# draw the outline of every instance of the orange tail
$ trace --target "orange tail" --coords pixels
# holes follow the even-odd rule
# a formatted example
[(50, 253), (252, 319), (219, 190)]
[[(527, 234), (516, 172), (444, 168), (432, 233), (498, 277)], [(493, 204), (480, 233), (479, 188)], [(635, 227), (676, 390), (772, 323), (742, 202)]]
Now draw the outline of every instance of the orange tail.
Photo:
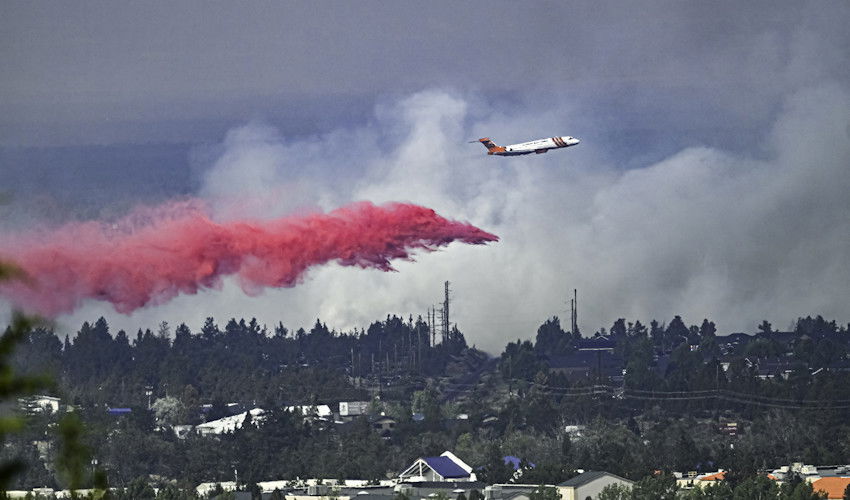
[(482, 138), (478, 140), (487, 148), (489, 154), (505, 151), (505, 148), (497, 145), (489, 138)]

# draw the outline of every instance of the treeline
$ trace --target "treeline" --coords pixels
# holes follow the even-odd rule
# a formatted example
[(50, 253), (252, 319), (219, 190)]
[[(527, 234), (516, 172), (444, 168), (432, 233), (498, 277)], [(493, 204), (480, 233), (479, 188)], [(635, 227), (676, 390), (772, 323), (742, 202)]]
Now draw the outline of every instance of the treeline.
[[(759, 333), (753, 336), (717, 337), (715, 323), (706, 319), (699, 325), (688, 326), (678, 315), (667, 326), (652, 320), (649, 327), (619, 319), (607, 330), (601, 329), (593, 338), (607, 340), (608, 351), (599, 354), (599, 367), (608, 368), (607, 372), (598, 374), (595, 362), (586, 378), (569, 377), (551, 366), (552, 359), (559, 357), (570, 359), (589, 340), (564, 331), (556, 317), (540, 325), (534, 342), (518, 341), (509, 343), (499, 359), (500, 374), (506, 379), (518, 379), (526, 384), (516, 384), (520, 388), (535, 388), (548, 392), (554, 401), (583, 393), (581, 387), (602, 385), (602, 394), (595, 394), (594, 398), (619, 396), (629, 398), (629, 405), (642, 412), (663, 403), (666, 411), (685, 416), (705, 416), (721, 408), (751, 417), (766, 408), (819, 409), (824, 413), (846, 415), (850, 400), (850, 336), (848, 328), (822, 318), (799, 318), (793, 332), (775, 332), (767, 321), (761, 323)], [(607, 409), (615, 411), (616, 405), (607, 405)], [(611, 378), (613, 372), (622, 376)]]
[[(508, 343), (496, 370), (473, 377), (445, 377), (450, 364), (456, 365), (466, 343), (457, 330), (446, 342), (432, 347), (427, 323), (391, 316), (361, 332), (337, 333), (317, 321), (312, 330), (291, 332), (280, 325), (270, 331), (255, 321), (231, 320), (221, 330), (211, 318), (197, 333), (180, 324), (173, 332), (163, 323), (156, 332), (138, 331), (132, 341), (123, 331), (112, 335), (105, 320), (83, 325), (76, 338), (60, 341), (49, 330), (35, 329), (15, 357), (16, 368), (49, 367), (87, 425), (86, 441), (111, 484), (124, 487), (140, 476), (156, 484), (192, 485), (202, 481), (232, 481), (235, 469), (245, 487), (259, 480), (311, 477), (379, 479), (398, 472), (415, 458), (452, 450), (475, 468), (485, 482), (506, 482), (516, 474), (502, 460), (508, 454), (523, 459), (522, 482), (553, 484), (570, 478), (575, 469), (605, 470), (636, 480), (657, 471), (711, 471), (724, 467), (737, 481), (757, 477), (759, 472), (797, 461), (818, 464), (850, 464), (850, 372), (819, 368), (848, 360), (848, 330), (820, 317), (799, 319), (794, 332), (776, 332), (764, 321), (758, 335), (734, 343), (718, 335), (711, 320), (689, 326), (678, 316), (668, 324), (619, 321), (593, 338), (610, 341), (604, 353), (619, 379), (592, 370), (580, 377), (552, 368), (553, 359), (579, 355), (589, 339), (563, 331), (557, 317), (542, 323), (534, 340)], [(154, 404), (174, 395), (190, 409), (205, 401), (254, 403), (270, 411), (266, 418), (222, 436), (177, 438), (170, 425), (188, 421), (185, 417), (156, 421), (156, 412), (146, 411), (149, 387)], [(362, 377), (385, 383), (405, 377), (418, 378), (422, 385), (373, 402), (371, 410), (393, 416), (398, 424), (386, 440), (363, 418), (344, 425), (306, 420), (280, 410), (284, 403), (308, 404), (369, 397), (355, 382)], [(53, 415), (37, 415), (5, 448), (2, 455), (24, 457), (32, 466), (18, 480), (18, 488), (58, 484), (52, 465), (58, 450), (51, 448)], [(760, 379), (758, 361), (779, 358), (794, 369), (786, 375)], [(140, 408), (125, 416), (106, 413), (105, 405)], [(414, 411), (426, 419), (413, 420)]]
[(122, 407), (146, 407), (149, 400), (169, 395), (180, 397), (187, 406), (205, 403), (234, 401), (268, 407), (363, 398), (368, 396), (356, 384), (404, 373), (425, 377), (442, 372), (452, 356), (467, 348), (463, 335), (455, 329), (449, 339), (434, 346), (428, 326), (421, 318), (407, 320), (389, 315), (386, 320), (373, 323), (366, 331), (335, 332), (319, 321), (308, 331), (301, 329), (291, 332), (280, 323), (270, 330), (255, 320), (229, 320), (222, 329), (209, 317), (197, 333), (182, 323), (172, 331), (165, 322), (155, 331), (139, 329), (132, 338), (123, 330), (112, 334), (106, 320), (102, 317), (92, 324), (85, 322), (73, 338), (66, 336), (63, 344), (51, 330), (44, 328), (34, 330), (23, 345), (17, 347), (14, 367), (21, 372), (49, 373), (59, 382), (60, 392), (71, 404)]

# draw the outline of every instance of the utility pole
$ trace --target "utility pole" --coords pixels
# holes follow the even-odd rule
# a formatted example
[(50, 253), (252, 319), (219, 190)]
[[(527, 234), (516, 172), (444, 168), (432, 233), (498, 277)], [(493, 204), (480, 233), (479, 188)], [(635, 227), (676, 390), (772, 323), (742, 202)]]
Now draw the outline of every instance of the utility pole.
[(430, 347), (434, 347), (436, 344), (436, 311), (433, 305), (429, 309), (429, 331), (431, 343), (430, 341)]
[(443, 315), (442, 329), (443, 331), (443, 340), (444, 344), (447, 340), (450, 340), (450, 313), (449, 315), (450, 307), (450, 282), (445, 280), (444, 287), (444, 299), (442, 311)]
[(571, 333), (574, 337), (578, 335), (579, 331), (578, 330), (577, 314), (578, 309), (577, 304), (577, 289), (574, 289), (574, 296), (571, 300)]
[[(417, 366), (419, 373), (421, 373), (422, 365), (422, 342), (421, 333), (419, 329), (419, 325), (417, 325)], [(426, 341), (427, 341), (429, 333), (425, 332), (426, 337)]]

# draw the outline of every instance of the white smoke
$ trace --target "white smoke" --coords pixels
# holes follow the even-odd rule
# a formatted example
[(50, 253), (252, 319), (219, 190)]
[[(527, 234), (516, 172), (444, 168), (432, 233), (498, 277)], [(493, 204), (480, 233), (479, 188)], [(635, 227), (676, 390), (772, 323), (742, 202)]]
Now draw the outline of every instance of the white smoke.
[(765, 318), (781, 329), (799, 315), (819, 314), (845, 322), (850, 266), (846, 253), (850, 245), (850, 94), (836, 83), (802, 89), (787, 98), (773, 125), (750, 157), (705, 147), (688, 148), (654, 164), (624, 171), (606, 163), (603, 145), (586, 140), (577, 147), (541, 155), (507, 158), (487, 157), (482, 147), (465, 140), (490, 134), (503, 143), (536, 138), (532, 130), (547, 130), (543, 135), (574, 135), (582, 138), (580, 123), (564, 121), (569, 103), (549, 111), (484, 109), (479, 99), (441, 90), (424, 91), (379, 107), (369, 125), (308, 138), (283, 138), (270, 126), (253, 123), (230, 131), (205, 175), (201, 192), (221, 217), (246, 216), (263, 218), (307, 210), (327, 210), (354, 200), (407, 201), (428, 206), (449, 218), (466, 220), (500, 236), (500, 242), (483, 247), (457, 245), (398, 264), (398, 274), (329, 266), (311, 271), (305, 283), (292, 289), (270, 290), (258, 297), (246, 297), (235, 284), (122, 317), (110, 313), (108, 305), (93, 303), (61, 321), (71, 328), (100, 314), (108, 315), (114, 329), (154, 325), (164, 319), (198, 328), (209, 314), (223, 324), (229, 317), (256, 317), (263, 322), (308, 327), (318, 318), (340, 331), (364, 326), (389, 314), (420, 315), (442, 299), (442, 281), (452, 281), (452, 317), (470, 342), (496, 353), (511, 339), (533, 337), (537, 326), (551, 315), (567, 316), (569, 291), (579, 288), (580, 324), (586, 335), (618, 318), (667, 321), (679, 313), (691, 324), (710, 317), (722, 332), (749, 330)]

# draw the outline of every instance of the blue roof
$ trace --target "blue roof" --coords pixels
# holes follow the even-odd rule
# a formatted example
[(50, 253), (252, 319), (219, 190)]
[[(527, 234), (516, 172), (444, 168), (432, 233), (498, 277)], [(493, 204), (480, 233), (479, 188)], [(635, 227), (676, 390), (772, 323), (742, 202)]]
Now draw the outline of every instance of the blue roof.
[(444, 478), (459, 478), (468, 477), (469, 473), (462, 468), (448, 457), (440, 456), (436, 457), (426, 457), (422, 459), (437, 473)]
[(108, 408), (107, 411), (111, 414), (120, 414), (131, 413), (133, 409), (129, 408)]
[[(505, 465), (510, 465), (515, 471), (520, 469), (522, 461), (519, 457), (508, 455), (503, 457)], [(531, 468), (535, 468), (535, 464), (531, 463), (526, 464)]]

